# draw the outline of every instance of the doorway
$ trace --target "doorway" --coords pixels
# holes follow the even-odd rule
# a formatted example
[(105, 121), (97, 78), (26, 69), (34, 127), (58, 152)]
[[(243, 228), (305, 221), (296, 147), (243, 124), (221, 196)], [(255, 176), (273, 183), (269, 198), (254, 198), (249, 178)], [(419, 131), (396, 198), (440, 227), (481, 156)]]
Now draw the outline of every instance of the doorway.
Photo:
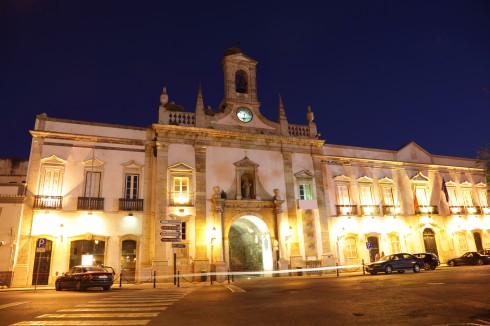
[(379, 260), (379, 242), (378, 237), (377, 237), (372, 236), (367, 238), (367, 242), (369, 243), (369, 248), (370, 262), (376, 261)]
[(476, 247), (476, 251), (482, 251), (483, 249), (483, 247), (481, 235), (479, 232), (474, 232), (473, 235)]
[(433, 253), (438, 256), (437, 243), (436, 245), (435, 233), (432, 229), (428, 228), (425, 228), (423, 232), (423, 236), (425, 251), (428, 253)]
[(231, 271), (273, 271), (273, 261), (272, 248), (269, 231), (264, 221), (257, 217), (253, 216), (245, 216), (237, 219), (232, 225), (228, 233), (229, 243), (229, 265)]
[(46, 240), (45, 252), (36, 252), (35, 257), (33, 270), (32, 285), (48, 285), (49, 281), (49, 276), (51, 259), (52, 247), (53, 242), (50, 240)]

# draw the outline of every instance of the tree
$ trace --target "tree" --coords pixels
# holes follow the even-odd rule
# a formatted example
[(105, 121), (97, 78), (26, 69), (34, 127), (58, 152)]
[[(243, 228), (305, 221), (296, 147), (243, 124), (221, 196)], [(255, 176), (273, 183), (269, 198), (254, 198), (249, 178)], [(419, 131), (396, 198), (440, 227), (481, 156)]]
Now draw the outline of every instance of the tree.
[(486, 144), (486, 146), (477, 150), (477, 164), (483, 168), (484, 172), (485, 178), (487, 185), (490, 183), (490, 146)]

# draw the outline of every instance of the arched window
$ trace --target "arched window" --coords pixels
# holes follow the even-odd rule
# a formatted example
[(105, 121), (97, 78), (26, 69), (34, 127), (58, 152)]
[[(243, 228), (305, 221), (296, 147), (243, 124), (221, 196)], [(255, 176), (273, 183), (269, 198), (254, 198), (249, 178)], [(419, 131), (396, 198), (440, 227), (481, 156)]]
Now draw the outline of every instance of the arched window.
[(245, 72), (240, 70), (241, 71), (237, 71), (235, 75), (235, 80), (236, 92), (239, 93), (247, 93), (248, 91), (248, 85), (247, 76)]

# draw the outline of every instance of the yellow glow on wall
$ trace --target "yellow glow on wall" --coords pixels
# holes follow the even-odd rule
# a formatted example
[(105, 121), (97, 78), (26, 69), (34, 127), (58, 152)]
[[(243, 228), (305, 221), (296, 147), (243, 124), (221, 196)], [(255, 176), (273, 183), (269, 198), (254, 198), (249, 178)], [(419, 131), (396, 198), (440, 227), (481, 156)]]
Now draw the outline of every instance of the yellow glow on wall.
[(93, 265), (93, 255), (92, 255), (86, 254), (88, 255), (82, 255), (82, 260), (81, 264), (84, 265), (89, 265), (89, 266)]

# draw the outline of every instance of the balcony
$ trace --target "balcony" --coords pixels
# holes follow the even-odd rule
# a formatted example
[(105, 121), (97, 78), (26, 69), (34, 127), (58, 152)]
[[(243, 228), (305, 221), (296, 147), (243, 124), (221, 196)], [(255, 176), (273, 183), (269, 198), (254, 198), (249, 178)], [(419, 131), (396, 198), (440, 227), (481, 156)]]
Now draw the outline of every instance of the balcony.
[(194, 206), (195, 202), (194, 193), (169, 192), (169, 206)]
[(484, 208), (479, 206), (466, 206), (465, 209), (466, 213), (470, 215), (478, 215), (482, 214), (483, 209), (485, 209), (487, 211), (486, 214), (490, 213), (490, 211), (488, 208)]
[(346, 215), (348, 216), (357, 215), (357, 205), (336, 205), (337, 213), (337, 215)]
[(415, 214), (438, 214), (438, 208), (437, 206), (425, 205), (421, 205), (417, 208), (419, 209), (415, 209)]
[(490, 207), (486, 206), (481, 206), (477, 208), (481, 209), (480, 210), (481, 214), (490, 215)]
[(104, 210), (104, 198), (90, 197), (78, 197), (77, 208), (79, 210)]
[(465, 213), (465, 207), (463, 206), (449, 206), (450, 213), (454, 215), (461, 214)]
[(34, 199), (34, 209), (61, 209), (62, 207), (62, 201), (63, 197), (61, 196), (48, 196), (36, 195)]
[(361, 207), (362, 215), (367, 216), (376, 216), (380, 214), (380, 210), (378, 205), (361, 205)]
[(120, 198), (119, 201), (119, 210), (122, 211), (143, 211), (143, 207), (144, 201), (143, 199), (132, 199)]
[(401, 209), (399, 205), (384, 205), (383, 208), (383, 214), (391, 216), (400, 215), (401, 211)]

